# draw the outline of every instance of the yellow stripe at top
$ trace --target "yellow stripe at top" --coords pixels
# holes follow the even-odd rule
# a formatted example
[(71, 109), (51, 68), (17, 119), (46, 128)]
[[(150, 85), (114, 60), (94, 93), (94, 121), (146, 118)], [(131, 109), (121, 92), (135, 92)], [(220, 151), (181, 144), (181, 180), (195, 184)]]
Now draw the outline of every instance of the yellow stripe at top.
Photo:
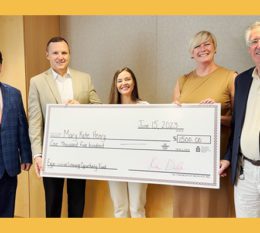
[(116, 0), (41, 0), (43, 1), (35, 0), (1, 0), (0, 7), (0, 14), (3, 15), (260, 15), (260, 0), (252, 0), (248, 1), (240, 0), (182, 0)]

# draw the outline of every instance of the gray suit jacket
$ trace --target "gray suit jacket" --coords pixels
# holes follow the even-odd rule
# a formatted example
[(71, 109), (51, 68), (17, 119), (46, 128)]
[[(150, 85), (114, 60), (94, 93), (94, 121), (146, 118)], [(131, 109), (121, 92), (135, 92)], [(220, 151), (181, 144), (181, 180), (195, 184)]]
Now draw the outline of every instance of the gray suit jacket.
[[(46, 104), (61, 104), (61, 98), (54, 79), (52, 73), (51, 69), (50, 69), (38, 75), (31, 78), (30, 83), (28, 103), (29, 125), (29, 132), (31, 143), (32, 151), (33, 155), (40, 154), (42, 153), (44, 126), (46, 111)], [(72, 81), (73, 89), (74, 99), (78, 101), (82, 104), (97, 104), (101, 103), (101, 102), (92, 84), (90, 76), (86, 73), (81, 72), (71, 69), (70, 68), (70, 73), (72, 77)]]

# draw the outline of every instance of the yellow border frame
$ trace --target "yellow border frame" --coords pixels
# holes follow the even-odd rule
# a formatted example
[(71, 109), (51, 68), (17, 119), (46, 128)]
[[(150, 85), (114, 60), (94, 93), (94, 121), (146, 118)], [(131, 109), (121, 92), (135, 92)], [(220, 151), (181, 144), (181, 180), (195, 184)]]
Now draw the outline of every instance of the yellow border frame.
[(260, 12), (259, 7), (260, 5), (259, 0), (250, 0), (249, 2), (241, 0), (240, 1), (234, 0), (214, 0), (216, 1), (208, 0), (132, 0), (128, 1), (120, 0), (48, 0), (41, 1), (33, 0), (7, 0), (5, 1), (1, 1), (0, 10), (0, 14), (23, 15), (103, 15), (258, 15)]
[[(32, 0), (7, 0), (0, 3), (0, 15), (260, 15), (260, 0), (243, 1), (231, 0), (217, 0), (213, 1), (209, 0), (133, 0), (130, 1), (118, 0), (46, 0), (42, 1)], [(163, 218), (159, 219), (0, 219), (1, 231), (16, 232), (24, 231), (29, 233), (50, 232), (105, 232), (122, 233), (129, 232), (133, 233), (140, 232), (158, 233), (167, 232), (175, 233), (190, 232), (210, 233), (215, 232), (221, 233), (226, 232), (247, 232), (253, 229), (259, 229), (260, 223), (260, 219), (178, 219)]]

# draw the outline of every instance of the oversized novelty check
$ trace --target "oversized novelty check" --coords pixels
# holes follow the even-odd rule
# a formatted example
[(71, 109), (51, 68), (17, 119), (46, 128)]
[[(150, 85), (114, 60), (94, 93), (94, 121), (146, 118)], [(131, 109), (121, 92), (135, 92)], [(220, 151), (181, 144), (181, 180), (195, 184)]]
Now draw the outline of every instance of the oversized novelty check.
[(211, 188), (219, 188), (219, 177), (218, 173), (220, 154), (220, 104), (208, 105), (197, 104), (177, 106), (173, 104), (161, 105), (141, 105), (48, 105), (46, 118), (43, 153), (44, 162), (42, 176), (51, 177), (59, 177), (136, 182)]

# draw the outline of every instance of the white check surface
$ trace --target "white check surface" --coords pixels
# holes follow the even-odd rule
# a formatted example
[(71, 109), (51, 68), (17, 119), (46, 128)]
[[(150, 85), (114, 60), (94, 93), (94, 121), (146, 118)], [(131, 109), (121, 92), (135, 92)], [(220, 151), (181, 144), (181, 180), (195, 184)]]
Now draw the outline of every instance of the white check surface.
[(218, 173), (220, 153), (220, 104), (202, 105), (197, 104), (177, 106), (172, 104), (156, 105), (72, 105), (68, 106), (60, 105), (48, 105), (46, 118), (43, 155), (44, 165), (42, 176), (51, 177), (61, 177), (87, 179), (108, 180), (136, 182), (211, 188), (219, 188), (219, 177)]

